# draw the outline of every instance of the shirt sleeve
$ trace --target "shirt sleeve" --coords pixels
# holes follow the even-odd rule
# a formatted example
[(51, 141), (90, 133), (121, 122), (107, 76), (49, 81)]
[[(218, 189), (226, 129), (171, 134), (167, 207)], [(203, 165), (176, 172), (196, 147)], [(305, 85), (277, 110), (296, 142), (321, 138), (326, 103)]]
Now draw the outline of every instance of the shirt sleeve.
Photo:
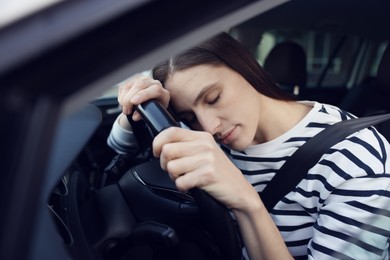
[(340, 259), (387, 259), (388, 255), (388, 240), (390, 232), (390, 196), (389, 192), (390, 186), (390, 174), (377, 174), (360, 178), (355, 178), (347, 181), (335, 190), (329, 198), (325, 201), (324, 205), (319, 212), (319, 216), (315, 225), (313, 238), (309, 245), (309, 249), (314, 260), (331, 256)]
[(318, 217), (314, 227), (313, 239), (309, 242), (309, 259), (335, 258), (340, 259), (388, 259), (390, 227), (390, 185), (389, 162), (387, 158), (389, 151), (387, 142), (382, 138), (373, 134), (363, 136), (363, 132), (369, 132), (369, 130), (363, 130), (342, 143), (339, 148), (334, 150), (333, 156), (322, 162), (321, 173), (327, 168), (334, 172), (321, 182), (329, 189), (316, 189), (323, 192), (318, 194), (319, 206)]
[(127, 154), (139, 148), (138, 144), (135, 138), (133, 131), (123, 128), (119, 123), (119, 119), (122, 115), (121, 113), (115, 120), (108, 138), (107, 141), (108, 146), (110, 147), (118, 153), (121, 154)]

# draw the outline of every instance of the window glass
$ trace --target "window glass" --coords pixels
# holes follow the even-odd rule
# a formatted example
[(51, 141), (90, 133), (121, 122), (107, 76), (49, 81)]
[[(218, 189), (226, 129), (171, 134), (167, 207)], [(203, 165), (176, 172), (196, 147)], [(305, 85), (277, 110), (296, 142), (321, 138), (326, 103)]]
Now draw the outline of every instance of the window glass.
[(386, 41), (384, 42), (382, 42), (377, 50), (377, 51), (376, 55), (374, 59), (373, 66), (371, 68), (370, 72), (370, 76), (375, 77), (377, 73), (378, 67), (384, 52), (387, 46), (388, 42)]
[(285, 29), (275, 29), (264, 32), (261, 37), (260, 43), (257, 48), (256, 53), (257, 58), (260, 64), (264, 64), (265, 59), (272, 48), (275, 44), (285, 41), (293, 41), (301, 45), (305, 50), (307, 57), (307, 64), (308, 78), (307, 87), (318, 87), (316, 86), (330, 87), (334, 86), (337, 87), (346, 85), (351, 71), (353, 69), (354, 63), (361, 41), (358, 37), (346, 37), (342, 35), (334, 33), (313, 31), (308, 31)]
[[(117, 97), (118, 95), (118, 89), (119, 85), (123, 83), (127, 80), (133, 76), (132, 74), (129, 78), (127, 78), (121, 82), (109, 88), (105, 91), (104, 91), (100, 97), (104, 97), (108, 98), (113, 97)], [(152, 71), (150, 70), (146, 70), (141, 72), (140, 73), (147, 76), (151, 76)]]

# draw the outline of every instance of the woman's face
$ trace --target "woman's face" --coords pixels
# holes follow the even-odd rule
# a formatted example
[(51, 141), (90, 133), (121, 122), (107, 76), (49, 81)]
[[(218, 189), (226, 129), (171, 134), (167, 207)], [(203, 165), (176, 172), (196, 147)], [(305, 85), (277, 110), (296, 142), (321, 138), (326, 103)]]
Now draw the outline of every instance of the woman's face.
[(166, 82), (165, 87), (170, 93), (171, 97), (171, 101), (180, 118), (189, 122), (194, 129), (206, 131), (210, 133), (220, 142), (236, 150), (243, 150), (252, 144), (258, 143), (255, 138), (259, 124), (259, 115), (261, 95), (238, 73), (224, 66), (201, 65), (175, 72)]

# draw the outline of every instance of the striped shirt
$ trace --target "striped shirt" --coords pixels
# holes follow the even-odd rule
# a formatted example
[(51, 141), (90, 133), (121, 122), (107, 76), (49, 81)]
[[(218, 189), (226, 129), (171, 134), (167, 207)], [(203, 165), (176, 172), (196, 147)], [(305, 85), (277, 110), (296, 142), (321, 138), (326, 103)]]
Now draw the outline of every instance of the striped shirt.
[[(310, 169), (306, 177), (271, 210), (270, 214), (279, 230), (290, 252), (295, 258), (324, 259), (334, 258), (345, 259), (388, 259), (390, 224), (390, 162), (387, 158), (390, 151), (390, 144), (374, 128), (370, 127), (359, 131), (349, 136), (329, 149), (322, 157), (318, 163)], [(272, 141), (248, 147), (245, 151), (240, 152), (221, 147), (257, 191), (261, 192), (288, 158), (306, 141), (324, 129), (328, 125), (354, 117), (334, 106), (308, 101), (303, 103), (314, 107), (300, 122), (287, 132)], [(120, 141), (126, 137), (117, 125), (117, 120), (107, 142), (110, 146), (122, 153), (131, 142)]]
[[(370, 127), (357, 132), (332, 147), (323, 155), (318, 163), (310, 169), (306, 177), (272, 209), (270, 213), (284, 240), (291, 254), (296, 258), (323, 259), (335, 258), (342, 259), (388, 259), (388, 254), (390, 227), (390, 162), (387, 158), (390, 150), (389, 143), (374, 128)], [(223, 148), (231, 159), (258, 192), (262, 191), (288, 158), (306, 141), (324, 129), (328, 125), (353, 117), (353, 116), (333, 106), (314, 102), (303, 102), (314, 107), (304, 119), (283, 135), (269, 142), (252, 146), (241, 152), (235, 151)]]

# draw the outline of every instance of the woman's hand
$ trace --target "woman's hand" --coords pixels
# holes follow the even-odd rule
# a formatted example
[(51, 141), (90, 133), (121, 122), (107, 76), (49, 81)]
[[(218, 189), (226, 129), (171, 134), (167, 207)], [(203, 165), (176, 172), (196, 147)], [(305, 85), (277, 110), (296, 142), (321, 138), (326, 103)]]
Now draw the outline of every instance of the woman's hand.
[(182, 128), (172, 127), (161, 132), (153, 141), (153, 151), (155, 156), (160, 158), (161, 167), (168, 172), (172, 180), (174, 180), (178, 189), (184, 192), (194, 187), (197, 187), (204, 190), (217, 200), (232, 210), (236, 217), (246, 248), (251, 259), (292, 259), (292, 258), (277, 228), (262, 202), (256, 191), (244, 177), (240, 171), (229, 159), (220, 148), (213, 138), (211, 134), (206, 132), (198, 132)]
[[(126, 115), (133, 113), (133, 107), (150, 99), (157, 99), (163, 106), (167, 107), (169, 102), (170, 98), (169, 92), (162, 86), (161, 82), (155, 80), (148, 76), (140, 74), (136, 74), (127, 80), (119, 86), (118, 99), (119, 104), (122, 106), (122, 113)], [(132, 116), (133, 120), (137, 121), (141, 119), (141, 117), (139, 113), (135, 111)]]
[(257, 193), (244, 177), (238, 168), (233, 164), (216, 143), (212, 135), (206, 132), (194, 131), (175, 127), (171, 127), (160, 133), (153, 141), (153, 151), (155, 156), (160, 158), (161, 167), (168, 172), (171, 178), (175, 183), (178, 189), (185, 192), (194, 187), (197, 187), (204, 190), (217, 200), (232, 209), (247, 210), (253, 200), (259, 201)]

